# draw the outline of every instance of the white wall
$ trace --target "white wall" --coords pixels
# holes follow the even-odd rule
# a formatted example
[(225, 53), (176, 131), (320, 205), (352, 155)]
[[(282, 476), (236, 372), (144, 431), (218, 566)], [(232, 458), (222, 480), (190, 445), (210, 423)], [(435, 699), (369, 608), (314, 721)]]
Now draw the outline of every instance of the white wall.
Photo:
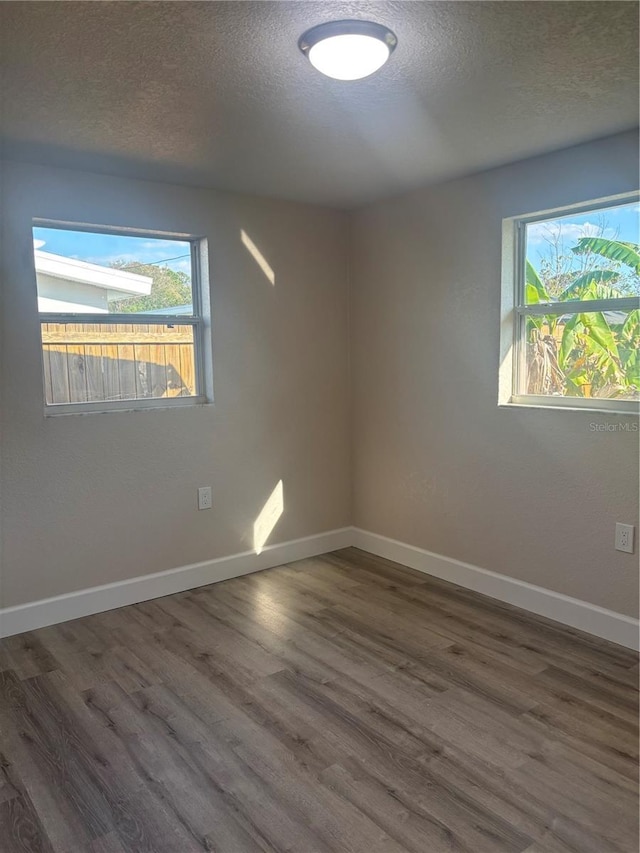
[(580, 412), (497, 408), (502, 218), (537, 211), (638, 189), (638, 135), (628, 133), (472, 176), (367, 207), (355, 216), (352, 347), (354, 418), (354, 521), (361, 528), (633, 616), (638, 606), (638, 557), (613, 550), (614, 522), (638, 523), (638, 432), (594, 432), (590, 423), (638, 423), (629, 417)]
[[(350, 478), (347, 363), (347, 214), (318, 207), (6, 162), (3, 173), (2, 284), (5, 308), (2, 327), (2, 607), (252, 549), (254, 522), (280, 478), (284, 485), (284, 512), (268, 542), (281, 542), (344, 526), (350, 522)], [(44, 418), (31, 221), (33, 217), (185, 233), (208, 237), (213, 321), (214, 405), (171, 410)], [(275, 270), (275, 286), (270, 284), (241, 241), (243, 228)], [(196, 487), (212, 484), (215, 508), (205, 512), (196, 511)]]

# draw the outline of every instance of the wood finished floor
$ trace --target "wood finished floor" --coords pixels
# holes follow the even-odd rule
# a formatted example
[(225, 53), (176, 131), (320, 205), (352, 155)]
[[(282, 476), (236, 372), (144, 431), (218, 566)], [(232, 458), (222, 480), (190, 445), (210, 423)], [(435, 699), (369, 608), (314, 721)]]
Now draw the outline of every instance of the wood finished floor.
[(0, 759), (0, 850), (69, 853), (161, 853), (286, 851), (290, 853), (444, 853), (449, 850), (470, 853), (638, 853), (637, 730), (637, 655), (353, 549), (348, 550), (10, 638), (0, 644), (2, 755)]

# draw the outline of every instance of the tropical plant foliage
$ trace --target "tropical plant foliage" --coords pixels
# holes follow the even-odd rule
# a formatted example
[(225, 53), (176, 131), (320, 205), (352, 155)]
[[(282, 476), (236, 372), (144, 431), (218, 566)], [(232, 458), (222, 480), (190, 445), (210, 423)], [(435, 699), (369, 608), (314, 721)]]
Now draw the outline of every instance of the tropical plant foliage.
[[(615, 299), (637, 293), (640, 282), (640, 248), (637, 244), (599, 237), (581, 237), (571, 251), (576, 255), (589, 255), (602, 259), (610, 268), (600, 266), (564, 276), (562, 290), (552, 297), (547, 284), (527, 259), (526, 266), (525, 287), (527, 304), (567, 302), (567, 314), (552, 314), (541, 316), (529, 316), (526, 320), (527, 342), (527, 393), (587, 397), (611, 397), (638, 398), (640, 394), (640, 310), (571, 312), (571, 302)], [(557, 277), (552, 283), (557, 286)]]

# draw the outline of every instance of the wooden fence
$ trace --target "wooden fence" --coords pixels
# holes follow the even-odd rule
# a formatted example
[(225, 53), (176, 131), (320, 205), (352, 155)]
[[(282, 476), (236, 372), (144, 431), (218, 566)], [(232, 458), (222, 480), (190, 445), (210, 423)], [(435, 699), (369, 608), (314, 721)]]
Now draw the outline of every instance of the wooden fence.
[(42, 328), (45, 397), (48, 404), (190, 396), (196, 394), (193, 327), (189, 325), (122, 324), (116, 325), (43, 323)]

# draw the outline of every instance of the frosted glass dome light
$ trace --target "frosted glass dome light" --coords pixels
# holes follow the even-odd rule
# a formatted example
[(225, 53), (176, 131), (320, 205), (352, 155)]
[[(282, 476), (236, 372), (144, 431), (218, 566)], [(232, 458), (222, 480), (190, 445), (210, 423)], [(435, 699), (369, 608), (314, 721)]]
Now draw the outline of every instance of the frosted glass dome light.
[(387, 28), (374, 22), (355, 20), (331, 22), (319, 25), (305, 32), (299, 41), (299, 47), (318, 71), (332, 78), (345, 81), (358, 80), (369, 76), (382, 67), (389, 58), (397, 43), (397, 37)]

